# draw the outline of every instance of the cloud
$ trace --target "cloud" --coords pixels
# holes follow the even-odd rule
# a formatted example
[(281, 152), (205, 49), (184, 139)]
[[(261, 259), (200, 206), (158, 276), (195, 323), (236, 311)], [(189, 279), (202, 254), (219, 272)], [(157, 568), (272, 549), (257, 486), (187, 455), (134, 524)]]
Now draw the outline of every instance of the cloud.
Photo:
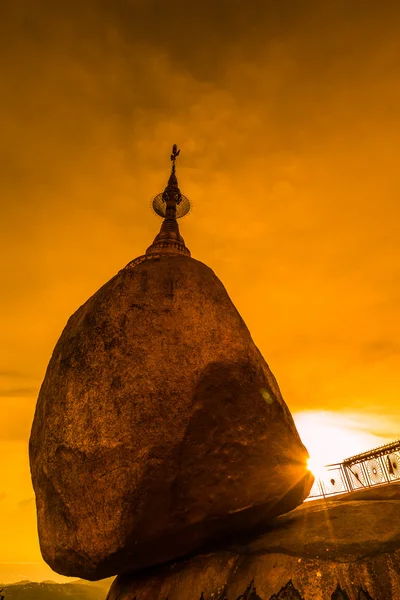
[(0, 430), (0, 442), (5, 440), (22, 441), (27, 442), (30, 432), (36, 400), (36, 395), (32, 396), (24, 396), (22, 397), (10, 395), (11, 396), (0, 396), (1, 425)]
[[(309, 392), (295, 392), (304, 385), (301, 371), (330, 382), (334, 373), (351, 373), (355, 365), (384, 355), (374, 344), (397, 337), (393, 325), (400, 292), (394, 258), (398, 256), (396, 150), (400, 126), (397, 109), (399, 45), (396, 24), (400, 9), (390, 2), (380, 11), (372, 3), (324, 2), (207, 2), (191, 4), (137, 1), (56, 3), (42, 0), (34, 8), (25, 0), (6, 4), (0, 40), (5, 92), (1, 97), (3, 144), (2, 193), (5, 215), (2, 232), (4, 277), (8, 288), (0, 303), (4, 321), (0, 359), (12, 371), (17, 363), (34, 372), (35, 384), (4, 386), (4, 395), (31, 394), (42, 378), (50, 353), (69, 315), (124, 264), (144, 251), (159, 227), (148, 209), (148, 201), (165, 183), (170, 145), (176, 141), (183, 149), (179, 164), (182, 190), (194, 199), (194, 216), (182, 223), (182, 230), (193, 255), (212, 265), (223, 280), (269, 361), (276, 362), (283, 385), (294, 390), (294, 403), (298, 405)], [(323, 369), (312, 364), (325, 356)], [(290, 384), (299, 376), (301, 386)]]
[(10, 398), (29, 398), (37, 396), (40, 383), (37, 378), (34, 378), (31, 373), (9, 370), (11, 371), (4, 371), (0, 372), (0, 400)]
[(360, 375), (366, 364), (387, 361), (398, 368), (396, 312), (400, 293), (395, 256), (399, 256), (396, 197), (400, 191), (397, 179), (399, 48), (396, 24), (400, 9), (390, 2), (380, 11), (371, 3), (325, 2), (203, 2), (188, 6), (180, 0), (171, 6), (158, 1), (59, 3), (41, 0), (34, 10), (27, 0), (17, 0), (6, 5), (0, 40), (5, 93), (0, 100), (3, 142), (0, 179), (5, 218), (2, 222), (3, 271), (7, 289), (0, 302), (3, 319), (0, 358), (6, 369), (31, 370), (34, 379), (3, 385), (3, 396), (35, 395), (56, 341), (70, 314), (122, 266), (145, 250), (160, 225), (148, 211), (148, 200), (165, 185), (170, 144), (177, 141), (183, 150), (178, 164), (181, 188), (194, 202), (193, 216), (182, 223), (183, 234), (194, 255), (211, 265), (226, 285), (267, 359), (272, 364), (293, 408), (320, 402), (348, 404), (350, 397), (381, 394), (377, 379), (389, 377), (384, 370), (363, 386)]
[(35, 387), (12, 388), (6, 389), (8, 388), (0, 388), (0, 398), (24, 397), (30, 397), (36, 395), (39, 389), (35, 386)]
[(390, 339), (376, 339), (364, 345), (362, 352), (363, 357), (366, 362), (384, 361), (391, 358), (397, 358), (400, 353), (400, 344), (396, 340)]
[[(211, 266), (222, 280), (273, 371), (291, 410), (326, 410), (347, 415), (369, 414), (365, 426), (375, 433), (395, 435), (400, 427), (398, 410), (400, 357), (398, 352), (400, 283), (398, 143), (400, 135), (400, 43), (398, 33), (400, 5), (393, 2), (286, 0), (278, 2), (228, 0), (166, 3), (160, 0), (94, 0), (66, 2), (15, 0), (4, 4), (0, 26), (0, 68), (2, 72), (0, 174), (0, 263), (3, 292), (0, 299), (0, 403), (3, 470), (12, 488), (29, 484), (26, 447), (38, 389), (56, 341), (71, 314), (106, 281), (150, 244), (160, 224), (149, 211), (149, 202), (167, 183), (170, 147), (176, 142), (182, 149), (177, 168), (181, 189), (194, 203), (193, 215), (181, 222), (181, 231), (193, 256)], [(16, 478), (6, 456), (16, 446), (24, 446), (17, 463), (26, 467)]]
[(19, 510), (23, 510), (28, 509), (30, 510), (35, 503), (35, 498), (33, 497), (29, 497), (19, 501), (17, 506)]

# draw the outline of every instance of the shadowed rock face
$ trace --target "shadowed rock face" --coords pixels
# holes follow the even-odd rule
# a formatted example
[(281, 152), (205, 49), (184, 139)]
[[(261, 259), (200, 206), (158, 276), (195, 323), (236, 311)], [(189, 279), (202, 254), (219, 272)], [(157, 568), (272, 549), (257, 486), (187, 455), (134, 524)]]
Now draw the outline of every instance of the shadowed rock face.
[(187, 553), (213, 539), (252, 527), (258, 522), (295, 508), (308, 494), (313, 479), (306, 469), (307, 452), (302, 444), (276, 382), (220, 281), (207, 266), (186, 256), (163, 256), (122, 271), (107, 283), (70, 318), (54, 350), (39, 396), (30, 439), (31, 473), (36, 496), (40, 544), (44, 559), (55, 571), (67, 575), (96, 579), (166, 561)]
[(289, 513), (276, 518), (266, 527), (258, 526), (258, 532), (243, 536), (234, 543), (224, 543), (211, 545), (197, 555), (147, 570), (141, 573), (120, 575), (113, 582), (106, 600), (317, 600), (400, 600), (400, 522), (398, 515), (400, 504), (400, 483), (392, 483), (372, 489), (354, 492), (327, 500), (307, 502)]

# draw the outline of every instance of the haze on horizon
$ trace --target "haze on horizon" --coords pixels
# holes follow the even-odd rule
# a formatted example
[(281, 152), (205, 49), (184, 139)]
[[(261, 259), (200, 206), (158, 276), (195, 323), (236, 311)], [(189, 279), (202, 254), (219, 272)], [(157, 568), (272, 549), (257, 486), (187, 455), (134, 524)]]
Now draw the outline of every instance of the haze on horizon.
[(161, 226), (149, 207), (150, 199), (164, 188), (168, 176), (170, 147), (175, 142), (182, 149), (177, 168), (180, 188), (193, 202), (193, 213), (179, 224), (193, 257), (209, 265), (221, 279), (272, 370), (298, 423), (306, 418), (307, 428), (337, 427), (331, 441), (345, 429), (361, 452), (364, 444), (376, 444), (400, 437), (400, 319), (400, 221), (398, 149), (400, 136), (400, 5), (390, 1), (354, 0), (282, 0), (278, 3), (264, 0), (205, 0), (201, 2), (146, 0), (85, 1), (13, 0), (0, 7), (0, 64), (2, 72), (0, 178), (2, 264), (0, 393), (1, 397), (0, 496), (1, 563), (36, 563), (43, 569), (37, 541), (35, 511), (27, 458), (27, 444), (38, 390), (54, 346), (70, 314), (132, 258), (142, 254)]

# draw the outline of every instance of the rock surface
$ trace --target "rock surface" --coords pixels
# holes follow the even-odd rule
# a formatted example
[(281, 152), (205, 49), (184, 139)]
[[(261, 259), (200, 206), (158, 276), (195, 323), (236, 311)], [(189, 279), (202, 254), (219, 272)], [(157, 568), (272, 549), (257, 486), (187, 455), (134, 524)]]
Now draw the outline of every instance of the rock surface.
[(121, 271), (72, 315), (55, 348), (40, 391), (30, 439), (31, 472), (36, 496), (40, 544), (44, 560), (59, 573), (93, 580), (163, 562), (185, 554), (227, 532), (246, 529), (261, 521), (295, 508), (307, 496), (313, 480), (306, 468), (307, 454), (275, 380), (221, 282), (207, 266), (186, 256), (163, 256)]
[(110, 589), (107, 600), (220, 600), (275, 600), (279, 599), (318, 600), (400, 600), (400, 482), (387, 485), (343, 495), (334, 499), (307, 502), (291, 512), (276, 518), (271, 528), (256, 537), (242, 538), (242, 542), (211, 549), (196, 556), (135, 575), (118, 576)]

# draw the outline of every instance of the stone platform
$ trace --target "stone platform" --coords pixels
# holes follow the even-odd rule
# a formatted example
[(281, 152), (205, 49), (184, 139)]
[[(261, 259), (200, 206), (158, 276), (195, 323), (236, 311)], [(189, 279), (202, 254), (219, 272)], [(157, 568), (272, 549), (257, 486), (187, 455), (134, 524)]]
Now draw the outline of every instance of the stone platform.
[(214, 545), (200, 554), (134, 575), (127, 574), (117, 577), (110, 590), (107, 600), (312, 600), (400, 600), (400, 483), (392, 483), (346, 494), (330, 499), (307, 502), (289, 513), (276, 518), (272, 526), (218, 547)]

